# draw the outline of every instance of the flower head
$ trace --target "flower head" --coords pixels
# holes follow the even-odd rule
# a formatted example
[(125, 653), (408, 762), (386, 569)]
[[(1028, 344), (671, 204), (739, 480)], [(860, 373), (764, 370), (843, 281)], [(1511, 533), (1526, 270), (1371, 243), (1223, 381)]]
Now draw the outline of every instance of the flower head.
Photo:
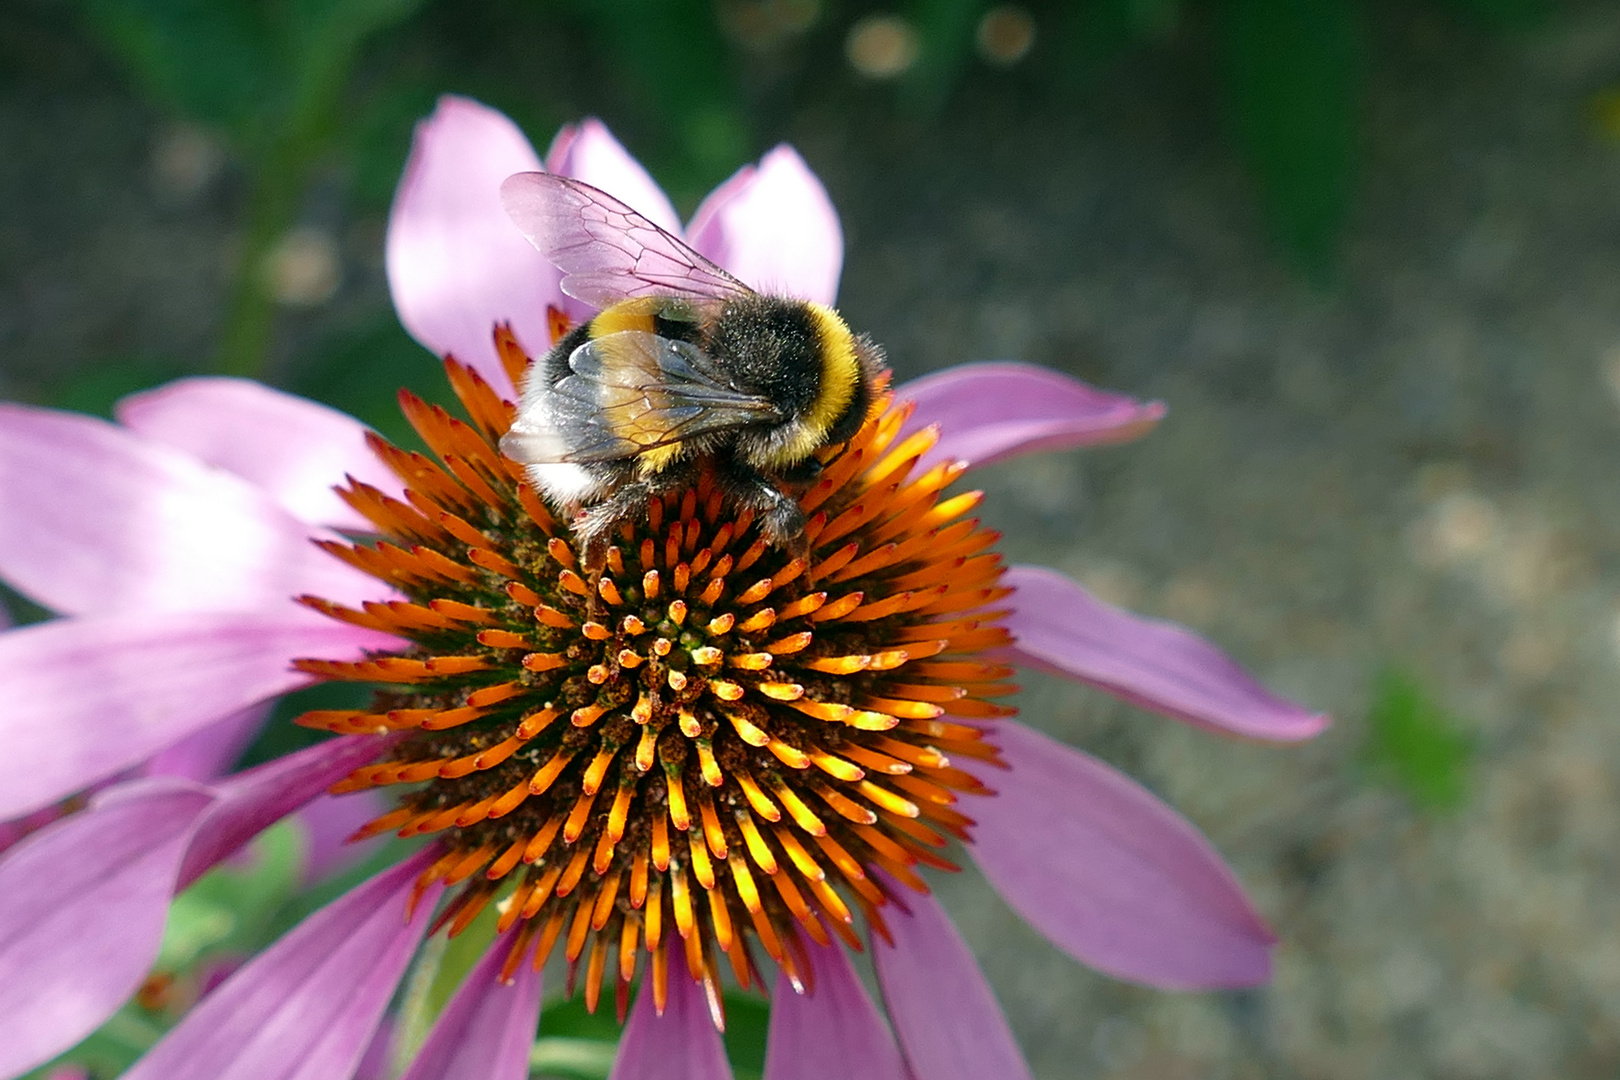
[[(542, 961), (560, 939), (570, 964), (584, 963), (585, 1000), (593, 1009), (610, 954), (622, 1008), (644, 951), (650, 958), (654, 1001), (665, 1002), (672, 953), (705, 985), (718, 1022), (720, 957), (745, 987), (758, 978), (757, 947), (801, 987), (814, 978), (807, 944), (830, 945), (829, 931), (859, 949), (855, 912), (880, 929), (888, 885), (870, 869), (924, 892), (917, 864), (952, 868), (937, 852), (951, 834), (967, 840), (972, 818), (953, 805), (985, 787), (950, 759), (997, 760), (982, 728), (964, 722), (1011, 714), (990, 699), (1009, 693), (1012, 670), (980, 655), (1011, 640), (990, 604), (1007, 596), (993, 534), (966, 516), (978, 495), (942, 495), (963, 468), (952, 461), (916, 468), (939, 434), (931, 427), (899, 438), (910, 408), (877, 410), (853, 441), (829, 453), (821, 479), (802, 497), (810, 559), (793, 557), (762, 535), (749, 512), (734, 513), (711, 481), (651, 502), (645, 520), (621, 528), (600, 575), (586, 574), (568, 532), (496, 448), (512, 411), (477, 375), (451, 365), (471, 425), (407, 397), (407, 410), (439, 463), (377, 444), (407, 486), (402, 501), (358, 485), (348, 495), (385, 539), (328, 548), (405, 596), (352, 609), (312, 598), (307, 603), (344, 622), (409, 640), (405, 648), (355, 661), (299, 660), (311, 675), (385, 684), (371, 710), (309, 713), (300, 722), (343, 734), (395, 733), (382, 762), (359, 769), (334, 790), (402, 785), (401, 805), (367, 829), (439, 837), (441, 853), (419, 879), (459, 887), (445, 915), (455, 933), (500, 895), (502, 930), (518, 926), (505, 970)], [(516, 371), (528, 361), (504, 332), (500, 349)]]
[[(453, 934), (493, 903), (500, 934), (439, 1019), (407, 1076), (523, 1076), (541, 995), (540, 964), (559, 949), (590, 1005), (610, 985), (622, 1012), (640, 981), (613, 1075), (626, 1080), (686, 1062), (690, 1075), (727, 1076), (716, 1030), (722, 970), (747, 987), (775, 977), (768, 1076), (1027, 1076), (1001, 1014), (919, 869), (952, 865), (941, 850), (955, 836), (1024, 917), (1070, 954), (1116, 975), (1165, 986), (1237, 986), (1266, 978), (1271, 936), (1213, 850), (1192, 827), (1122, 775), (1009, 719), (1011, 663), (1052, 669), (1191, 722), (1262, 738), (1306, 738), (1325, 721), (1269, 694), (1201, 639), (1106, 606), (1050, 570), (1004, 567), (971, 512), (979, 497), (950, 487), (971, 466), (1029, 450), (1122, 440), (1150, 426), (1163, 411), (1015, 364), (946, 372), (885, 394), (853, 441), (826, 450), (823, 475), (800, 499), (810, 523), (807, 559), (775, 547), (706, 480), (650, 503), (646, 517), (619, 530), (600, 575), (584, 572), (568, 528), (496, 450), (527, 353), (552, 340), (546, 304), (577, 318), (548, 268), (499, 214), (499, 181), (539, 163), (510, 121), (472, 102), (448, 98), (422, 129), (390, 223), (389, 273), (403, 321), (446, 362), (465, 420), (406, 395), (401, 402), (432, 456), (398, 450), (335, 414), (235, 380), (186, 381), (127, 403), (120, 426), (6, 406), (0, 449), (0, 575), (64, 617), (0, 634), (0, 690), (18, 706), (0, 720), (25, 777), (0, 810), (14, 818), (141, 767), (159, 753), (310, 677), (377, 684), (370, 708), (308, 713), (301, 722), (340, 736), (257, 769), (205, 784), (161, 775), (113, 783), (82, 810), (28, 837), (0, 864), (0, 1077), (24, 1072), (84, 1035), (134, 989), (151, 961), (168, 897), (268, 824), (327, 789), (397, 792), (397, 804), (363, 831), (429, 837), (421, 851), (315, 914), (232, 976), (136, 1065), (129, 1077), (348, 1076), (366, 1049), (416, 945), (436, 922)], [(836, 216), (803, 161), (783, 147), (712, 194), (686, 233), (699, 249), (755, 283), (830, 303), (841, 255)], [(598, 123), (559, 135), (547, 163), (607, 190), (673, 230), (668, 201)], [(870, 941), (891, 1035), (849, 962)], [(347, 473), (338, 503), (325, 487)]]

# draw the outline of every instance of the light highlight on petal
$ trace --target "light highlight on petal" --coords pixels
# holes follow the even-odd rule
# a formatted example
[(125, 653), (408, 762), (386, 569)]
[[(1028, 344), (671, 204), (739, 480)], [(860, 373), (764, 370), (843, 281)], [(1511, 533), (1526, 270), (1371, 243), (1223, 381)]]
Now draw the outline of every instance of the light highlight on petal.
[(1003, 581), (1017, 590), (1006, 602), (1014, 609), (1005, 622), (1017, 640), (1003, 652), (1009, 660), (1093, 685), (1136, 705), (1216, 731), (1265, 740), (1295, 741), (1313, 737), (1327, 726), (1330, 718), (1274, 695), (1212, 644), (1177, 625), (1139, 616), (1103, 602), (1061, 573), (1042, 567), (1018, 566), (1008, 569)]
[(402, 488), (391, 472), (378, 461), (365, 442), (366, 427), (342, 412), (246, 379), (218, 377), (185, 378), (123, 399), (114, 410), (120, 423), (144, 437), (169, 445), (243, 478), (264, 489), (282, 508), (303, 522), (334, 527), (365, 529), (367, 522), (338, 497), (333, 488), (347, 474), (399, 498)]
[(310, 544), (311, 529), (276, 505), (266, 492), (241, 478), (102, 420), (70, 413), (0, 403), (0, 573), (0, 577), (47, 608), (63, 613), (282, 610), (298, 612), (290, 597), (307, 592), (353, 600), (378, 598), (377, 586)]
[(305, 885), (318, 883), (369, 857), (382, 842), (381, 837), (351, 842), (350, 838), (363, 826), (387, 812), (392, 806), (380, 793), (368, 791), (341, 796), (319, 795), (298, 810), (296, 815), (309, 840), (303, 875)]
[(968, 849), (987, 877), (1026, 921), (1075, 958), (1110, 975), (1169, 989), (1207, 989), (1254, 985), (1269, 978), (1273, 936), (1211, 844), (1198, 830), (1138, 784), (1099, 761), (1014, 722), (998, 722), (994, 736), (1010, 771), (976, 770), (998, 795), (974, 802), (975, 842)]

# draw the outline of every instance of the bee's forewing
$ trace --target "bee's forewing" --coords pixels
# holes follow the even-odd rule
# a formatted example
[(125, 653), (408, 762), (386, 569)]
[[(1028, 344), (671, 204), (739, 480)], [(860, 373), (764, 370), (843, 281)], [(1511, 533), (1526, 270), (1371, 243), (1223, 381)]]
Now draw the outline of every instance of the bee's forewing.
[(676, 238), (605, 192), (573, 179), (549, 173), (530, 172), (512, 175), (501, 185), (502, 204), (519, 229), (542, 254), (564, 273), (560, 286), (565, 294), (600, 309), (626, 299), (649, 295), (672, 295), (721, 300), (750, 292), (749, 288)]

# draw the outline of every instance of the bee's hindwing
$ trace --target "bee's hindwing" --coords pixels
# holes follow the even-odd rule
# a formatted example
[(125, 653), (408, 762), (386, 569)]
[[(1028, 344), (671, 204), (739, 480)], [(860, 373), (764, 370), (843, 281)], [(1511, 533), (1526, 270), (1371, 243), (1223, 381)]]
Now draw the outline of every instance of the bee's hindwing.
[(554, 174), (533, 172), (509, 176), (500, 189), (504, 207), (520, 230), (548, 260), (564, 272), (560, 288), (567, 295), (603, 310), (624, 299), (657, 294), (721, 300), (751, 293), (751, 289), (680, 240), (608, 194), (582, 182)]

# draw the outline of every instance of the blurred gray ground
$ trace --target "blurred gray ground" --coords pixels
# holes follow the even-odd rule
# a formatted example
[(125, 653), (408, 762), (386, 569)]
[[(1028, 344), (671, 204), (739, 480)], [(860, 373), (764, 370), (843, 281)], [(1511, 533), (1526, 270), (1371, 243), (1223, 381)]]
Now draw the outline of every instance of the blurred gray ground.
[[(1128, 769), (1197, 821), (1226, 853), (1282, 937), (1275, 985), (1239, 995), (1167, 995), (1119, 985), (1055, 955), (970, 873), (941, 882), (1041, 1078), (1599, 1078), (1620, 1074), (1620, 312), (1620, 145), (1599, 136), (1587, 112), (1592, 94), (1620, 76), (1620, 11), (1593, 5), (1585, 15), (1511, 45), (1421, 18), (1378, 21), (1364, 138), (1366, 178), (1337, 282), (1313, 291), (1274, 259), (1202, 82), (1175, 76), (1176, 56), (1142, 60), (1073, 114), (970, 85), (939, 130), (919, 136), (839, 100), (809, 105), (787, 129), (828, 183), (848, 225), (845, 313), (886, 344), (902, 377), (983, 357), (1031, 359), (1172, 406), (1160, 430), (1135, 446), (1017, 461), (979, 476), (1012, 558), (1061, 566), (1110, 599), (1200, 628), (1286, 693), (1335, 713), (1338, 726), (1314, 744), (1284, 749), (1222, 740), (1038, 677), (1021, 698), (1027, 719)], [(89, 71), (73, 86), (17, 81), (0, 98), (0, 393), (33, 397), (70, 365), (139, 354), (203, 365), (216, 323), (229, 232), (230, 175), (188, 187), (183, 145), (103, 74)], [(1356, 767), (1373, 671), (1390, 661), (1410, 666), (1467, 724), (1478, 745), (1468, 803), (1452, 814), (1421, 813)], [(381, 310), (380, 220), (338, 222), (344, 282), (334, 302), (292, 320), (285, 347)]]

